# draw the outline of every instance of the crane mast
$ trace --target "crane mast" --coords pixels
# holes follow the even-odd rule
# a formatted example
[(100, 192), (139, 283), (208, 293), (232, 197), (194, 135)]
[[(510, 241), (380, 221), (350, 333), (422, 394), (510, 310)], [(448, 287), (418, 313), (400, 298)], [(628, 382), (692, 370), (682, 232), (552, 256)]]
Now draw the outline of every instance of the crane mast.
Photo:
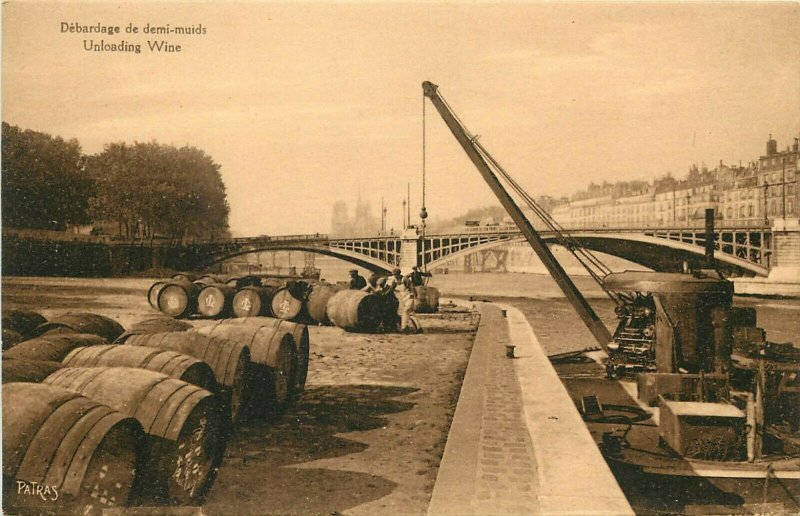
[(558, 262), (533, 226), (499, 180), (476, 146), (474, 139), (458, 119), (438, 92), (438, 86), (428, 81), (422, 83), (424, 95), (430, 99), (444, 121), (484, 179), (513, 220), (568, 300), (599, 344), (604, 348), (612, 339), (611, 334)]

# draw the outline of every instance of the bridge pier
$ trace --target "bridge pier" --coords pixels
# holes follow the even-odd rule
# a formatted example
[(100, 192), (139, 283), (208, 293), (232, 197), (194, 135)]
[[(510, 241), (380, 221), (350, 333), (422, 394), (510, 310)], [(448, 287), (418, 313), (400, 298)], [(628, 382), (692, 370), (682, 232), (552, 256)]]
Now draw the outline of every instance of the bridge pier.
[(399, 266), (405, 274), (411, 272), (411, 267), (415, 265), (420, 267), (421, 263), (421, 240), (416, 228), (406, 228), (401, 236), (400, 257)]
[(772, 228), (772, 254), (768, 258), (771, 267), (768, 276), (764, 278), (734, 278), (735, 291), (737, 294), (750, 295), (794, 297), (800, 297), (800, 219), (775, 219)]

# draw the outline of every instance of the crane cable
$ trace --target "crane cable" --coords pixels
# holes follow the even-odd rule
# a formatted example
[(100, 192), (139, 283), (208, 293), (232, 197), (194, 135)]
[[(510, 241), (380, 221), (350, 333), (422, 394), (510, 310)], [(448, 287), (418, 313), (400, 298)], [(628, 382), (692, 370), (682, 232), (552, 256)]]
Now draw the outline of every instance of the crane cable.
[(524, 200), (526, 204), (549, 229), (554, 232), (557, 241), (571, 253), (587, 271), (609, 297), (618, 305), (631, 300), (630, 296), (623, 293), (613, 292), (603, 287), (603, 279), (613, 271), (589, 250), (573, 237), (545, 210), (535, 200), (517, 181), (513, 179), (510, 175), (478, 141), (479, 136), (473, 135), (455, 113), (444, 98), (439, 93), (439, 97), (468, 137), (475, 150), (479, 153), (495, 172), (500, 175), (519, 196)]
[[(425, 210), (426, 182), (426, 103), (424, 94), (423, 93), (422, 102), (422, 210)], [(427, 261), (425, 255), (426, 250), (425, 245), (424, 230), (425, 232), (425, 219), (422, 219), (423, 234), (422, 245), (422, 251), (421, 255), (422, 259), (422, 268), (423, 272), (427, 272)]]

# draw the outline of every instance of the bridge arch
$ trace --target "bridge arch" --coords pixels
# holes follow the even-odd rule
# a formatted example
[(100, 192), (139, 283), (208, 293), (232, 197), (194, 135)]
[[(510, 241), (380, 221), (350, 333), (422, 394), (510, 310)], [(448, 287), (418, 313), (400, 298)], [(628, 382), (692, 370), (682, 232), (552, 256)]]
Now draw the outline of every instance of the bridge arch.
[[(582, 233), (573, 233), (572, 236), (588, 249), (619, 257), (657, 271), (667, 272), (680, 270), (683, 260), (694, 261), (704, 256), (704, 248), (700, 246), (668, 239), (630, 233), (606, 233), (602, 234)], [(768, 268), (717, 250), (714, 257), (718, 264), (729, 271), (747, 275), (767, 276)], [(514, 243), (525, 241), (524, 237), (519, 236), (511, 238), (493, 241), (457, 251), (441, 257), (427, 264), (428, 268), (437, 268), (454, 259), (478, 252)], [(549, 244), (557, 243), (555, 236), (551, 234), (543, 234), (542, 239)]]
[(311, 252), (340, 259), (348, 262), (376, 273), (390, 273), (395, 266), (384, 261), (353, 251), (322, 245), (300, 244), (278, 244), (237, 250), (215, 258), (209, 264), (209, 266), (214, 265), (235, 257), (253, 253), (276, 251), (296, 251)]
[(473, 253), (496, 248), (514, 242), (524, 241), (524, 237), (512, 237), (503, 239), (491, 241), (456, 251), (440, 257), (426, 264), (427, 268), (431, 269), (440, 267), (452, 260), (467, 256)]

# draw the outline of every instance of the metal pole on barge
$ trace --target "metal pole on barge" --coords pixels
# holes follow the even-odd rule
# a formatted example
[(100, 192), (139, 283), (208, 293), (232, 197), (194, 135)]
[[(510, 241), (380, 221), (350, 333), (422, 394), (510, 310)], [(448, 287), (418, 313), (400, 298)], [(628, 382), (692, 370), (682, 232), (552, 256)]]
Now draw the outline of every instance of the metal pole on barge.
[(600, 345), (604, 348), (612, 339), (611, 334), (550, 251), (530, 222), (516, 203), (500, 182), (495, 174), (475, 146), (474, 141), (438, 92), (438, 86), (430, 82), (426, 81), (422, 83), (424, 95), (429, 98), (455, 137), (503, 206), (509, 214), (569, 301)]

